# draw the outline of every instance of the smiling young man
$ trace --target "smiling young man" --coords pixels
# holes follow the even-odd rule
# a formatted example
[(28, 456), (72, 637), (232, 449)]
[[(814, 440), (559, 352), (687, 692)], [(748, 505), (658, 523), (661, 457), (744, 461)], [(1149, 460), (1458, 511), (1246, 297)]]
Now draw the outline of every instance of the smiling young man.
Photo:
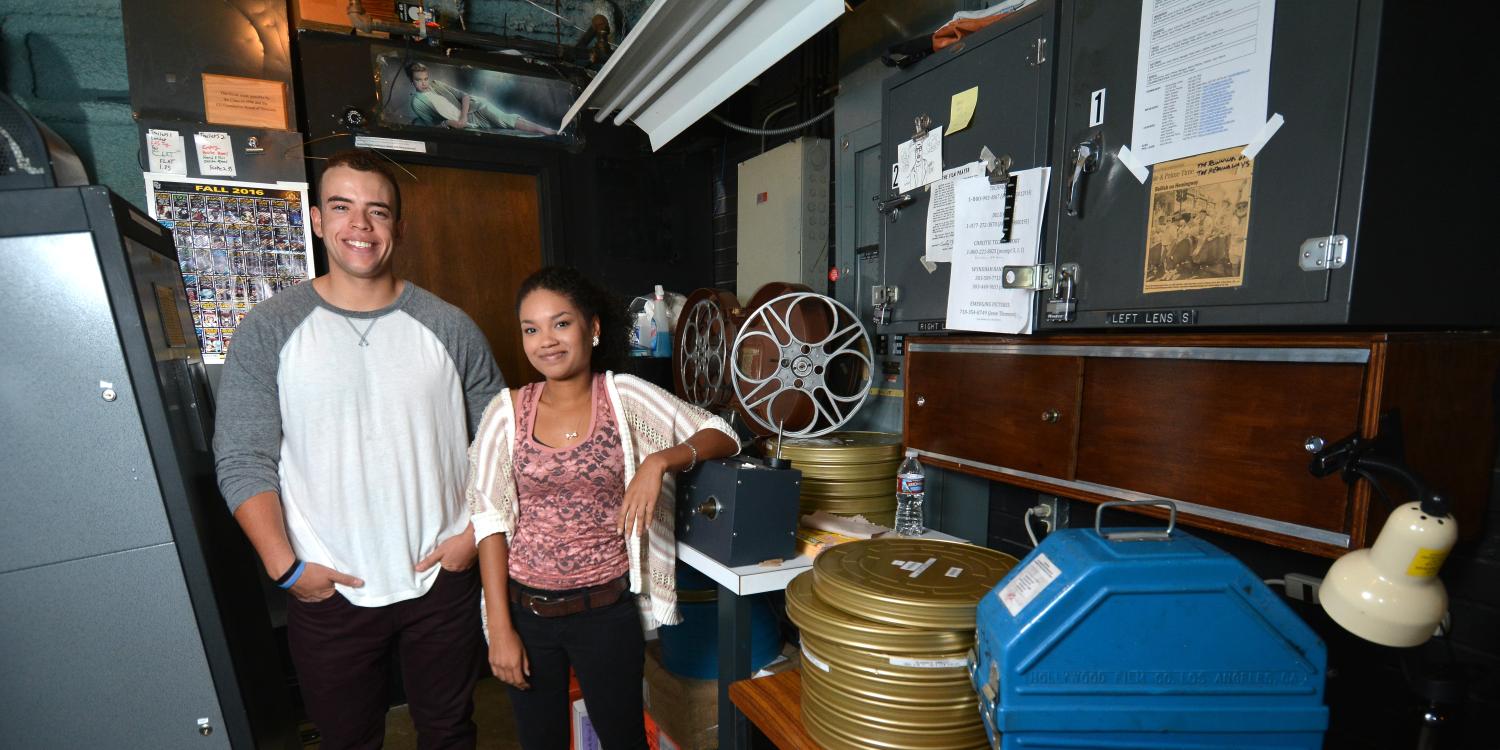
[(390, 264), (401, 235), (401, 201), (395, 177), (371, 151), (347, 151), (328, 159), (309, 218), (328, 255), (328, 273), (259, 303), (238, 327), (220, 387), (215, 450), (220, 489), (271, 578), (288, 593), (288, 642), (309, 716), (322, 733), (322, 748), (378, 748), (383, 742), (390, 656), (398, 648), (410, 711), (423, 748), (473, 748), (472, 693), (482, 650), (474, 537), (464, 502), (467, 447), (484, 407), (505, 386), (483, 334), (463, 312), (395, 275)]

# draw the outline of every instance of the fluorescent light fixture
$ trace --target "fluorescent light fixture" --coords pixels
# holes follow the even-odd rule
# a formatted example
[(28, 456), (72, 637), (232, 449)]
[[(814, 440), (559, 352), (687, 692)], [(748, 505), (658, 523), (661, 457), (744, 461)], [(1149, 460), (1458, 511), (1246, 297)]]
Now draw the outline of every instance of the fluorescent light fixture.
[(563, 118), (559, 128), (568, 124), (585, 108), (597, 109), (594, 119), (600, 123), (612, 115), (616, 126), (632, 120), (649, 136), (653, 150), (657, 150), (838, 17), (844, 10), (843, 0), (656, 0)]

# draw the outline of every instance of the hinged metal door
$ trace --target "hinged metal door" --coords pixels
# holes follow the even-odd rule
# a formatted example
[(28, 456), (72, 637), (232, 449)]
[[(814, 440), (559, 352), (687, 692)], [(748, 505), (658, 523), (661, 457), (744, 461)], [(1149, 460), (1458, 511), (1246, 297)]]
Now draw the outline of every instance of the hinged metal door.
[[(900, 199), (890, 184), (890, 166), (896, 162), (898, 145), (913, 138), (913, 120), (926, 114), (933, 128), (943, 126), (943, 168), (949, 169), (978, 160), (982, 148), (987, 146), (998, 157), (1010, 156), (1012, 171), (1046, 165), (1052, 102), (1056, 14), (1052, 0), (1042, 0), (934, 55), (886, 82), (883, 105), (881, 148), (883, 168), (882, 200)], [(881, 287), (898, 290), (888, 323), (876, 327), (882, 334), (942, 329), (946, 311), (951, 264), (938, 262), (930, 272), (923, 264), (928, 193), (926, 187), (910, 191), (910, 200), (881, 220)], [(977, 86), (979, 90), (975, 111), (967, 128), (949, 136), (947, 129), (952, 96)], [(872, 289), (858, 291), (868, 298)]]
[[(1040, 322), (1047, 329), (1154, 324), (1240, 325), (1337, 323), (1347, 317), (1347, 299), (1338, 299), (1354, 268), (1303, 270), (1304, 242), (1334, 236), (1343, 167), (1359, 7), (1357, 1), (1279, 2), (1275, 6), (1267, 117), (1279, 112), (1286, 121), (1254, 159), (1248, 206), (1234, 205), (1232, 212), (1248, 211), (1241, 285), (1232, 287), (1145, 292), (1146, 276), (1181, 273), (1161, 270), (1174, 258), (1171, 246), (1147, 247), (1148, 225), (1156, 167), (1143, 185), (1119, 158), (1120, 147), (1131, 144), (1141, 4), (1107, 0), (1080, 0), (1066, 4), (1059, 55), (1059, 105), (1054, 133), (1052, 199), (1048, 212), (1048, 257), (1055, 262), (1080, 264), (1078, 315), (1073, 323)], [(1074, 149), (1083, 142), (1102, 147), (1098, 169), (1082, 177), (1075, 216), (1067, 213)], [(1184, 196), (1183, 226), (1195, 216), (1194, 196)]]

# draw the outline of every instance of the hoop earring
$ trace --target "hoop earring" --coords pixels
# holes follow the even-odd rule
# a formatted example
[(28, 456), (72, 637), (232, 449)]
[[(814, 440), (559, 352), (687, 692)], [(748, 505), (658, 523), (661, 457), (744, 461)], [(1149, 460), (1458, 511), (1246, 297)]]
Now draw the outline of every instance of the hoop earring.
[(596, 347), (600, 344), (600, 339), (598, 335), (594, 335), (592, 341), (592, 345)]

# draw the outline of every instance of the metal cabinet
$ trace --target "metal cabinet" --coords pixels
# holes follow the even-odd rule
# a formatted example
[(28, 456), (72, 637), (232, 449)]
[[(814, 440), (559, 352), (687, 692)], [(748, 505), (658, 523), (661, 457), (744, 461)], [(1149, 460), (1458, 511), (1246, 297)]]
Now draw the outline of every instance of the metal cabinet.
[[(1248, 205), (1230, 209), (1247, 221), (1240, 286), (1146, 293), (1146, 278), (1165, 274), (1173, 251), (1147, 239), (1153, 187), (1160, 165), (1143, 185), (1117, 157), (1132, 136), (1141, 4), (1094, 0), (1065, 2), (1058, 50), (1058, 100), (1054, 126), (1054, 196), (1049, 211), (1049, 263), (1078, 265), (1076, 317), (1068, 321), (1041, 319), (1042, 329), (1178, 327), (1325, 326), (1485, 326), (1500, 323), (1500, 307), (1487, 300), (1500, 272), (1495, 254), (1472, 242), (1443, 239), (1471, 237), (1475, 214), (1460, 209), (1447, 180), (1424, 177), (1430, 158), (1444, 150), (1441, 123), (1457, 123), (1455, 106), (1443, 83), (1477, 63), (1475, 48), (1448, 20), (1408, 3), (1349, 0), (1275, 2), (1266, 118), (1278, 113), (1285, 121), (1255, 157)], [(1076, 216), (1067, 214), (1071, 166), (1078, 143), (1101, 143), (1103, 155), (1096, 171), (1083, 177)], [(1464, 272), (1445, 278), (1436, 297), (1416, 295), (1419, 258), (1429, 254)], [(1091, 104), (1097, 91), (1108, 92), (1101, 124), (1091, 125)], [(1438, 37), (1447, 41), (1429, 54), (1412, 54)]]
[[(890, 184), (889, 166), (896, 163), (898, 144), (913, 138), (916, 121), (925, 116), (930, 128), (945, 127), (942, 146), (944, 167), (950, 168), (977, 160), (986, 145), (997, 157), (1009, 157), (1014, 170), (1046, 165), (1049, 153), (1056, 9), (1052, 0), (1041, 0), (939, 52), (886, 81), (882, 109), (881, 157), (886, 169), (883, 208), (889, 220), (882, 222), (879, 286), (895, 297), (889, 321), (877, 327), (882, 334), (942, 330), (950, 277), (950, 264), (937, 264), (930, 272), (922, 263), (928, 194), (922, 187), (909, 193), (909, 203)], [(979, 86), (977, 105), (969, 127), (951, 135), (946, 132), (952, 95)]]
[(299, 746), (286, 684), (264, 604), (259, 566), (214, 486), (211, 451), (212, 405), (170, 233), (101, 186), (0, 192), (0, 320), (0, 401), (6, 404), (7, 429), (0, 436), (7, 463), (0, 542), (0, 597), (9, 607), (0, 632), (0, 663), (18, 677), (0, 685), (0, 725), (19, 747), (288, 748)]
[[(1248, 227), (1239, 257), (1239, 284), (1215, 288), (1160, 289), (1149, 281), (1189, 272), (1193, 240), (1184, 239), (1174, 254), (1171, 228), (1147, 235), (1153, 209), (1153, 190), (1163, 165), (1157, 165), (1144, 183), (1137, 180), (1118, 156), (1132, 138), (1142, 4), (1083, 0), (1067, 4), (1059, 48), (1059, 91), (1053, 157), (1058, 171), (1050, 214), (1051, 262), (1078, 264), (1076, 319), (1065, 321), (1043, 319), (1042, 328), (1181, 326), (1319, 325), (1357, 323), (1473, 322), (1472, 318), (1414, 305), (1365, 304), (1393, 292), (1391, 276), (1406, 262), (1401, 240), (1369, 231), (1367, 191), (1407, 190), (1401, 185), (1366, 183), (1374, 160), (1393, 157), (1372, 139), (1393, 136), (1401, 127), (1372, 106), (1377, 89), (1395, 89), (1407, 84), (1396, 71), (1376, 71), (1377, 64), (1406, 33), (1386, 26), (1381, 3), (1350, 0), (1310, 3), (1275, 3), (1267, 115), (1280, 114), (1285, 123), (1252, 160), (1251, 189), (1222, 211)], [(1190, 189), (1162, 194), (1161, 201), (1172, 204), (1186, 237), (1196, 217), (1217, 215), (1212, 196)], [(1103, 147), (1097, 171), (1080, 174), (1076, 215), (1068, 215), (1074, 157), (1081, 142)], [(1334, 249), (1324, 264), (1310, 257)], [(1107, 104), (1101, 117), (1095, 100), (1102, 96)]]
[[(1038, 330), (1295, 327), (1479, 327), (1500, 325), (1491, 289), (1500, 279), (1500, 257), (1475, 238), (1485, 236), (1484, 218), (1462, 170), (1433, 165), (1464, 162), (1487, 147), (1464, 130), (1472, 118), (1444, 84), (1487, 66), (1477, 34), (1410, 3), (1352, 0), (1273, 3), (1266, 111), (1247, 114), (1264, 122), (1279, 114), (1282, 124), (1243, 168), (1250, 178), (1233, 194), (1176, 187), (1167, 162), (1134, 171), (1120, 153), (1134, 138), (1143, 3), (1111, 0), (1059, 0), (1055, 5), (1039, 2), (913, 67), (887, 83), (881, 156), (888, 169), (919, 114), (943, 125), (949, 95), (978, 84), (979, 109), (969, 129), (944, 138), (945, 168), (973, 161), (981, 145), (1013, 158), (1013, 170), (1047, 164), (1053, 168), (1040, 263), (1059, 272), (1073, 268), (1071, 305), (1051, 309), (1044, 303), (1063, 291), (1037, 291), (1033, 308)], [(918, 189), (885, 226), (882, 243), (885, 292), (896, 291), (889, 331), (943, 330), (950, 268), (943, 263), (930, 273), (921, 264), (927, 195)]]

